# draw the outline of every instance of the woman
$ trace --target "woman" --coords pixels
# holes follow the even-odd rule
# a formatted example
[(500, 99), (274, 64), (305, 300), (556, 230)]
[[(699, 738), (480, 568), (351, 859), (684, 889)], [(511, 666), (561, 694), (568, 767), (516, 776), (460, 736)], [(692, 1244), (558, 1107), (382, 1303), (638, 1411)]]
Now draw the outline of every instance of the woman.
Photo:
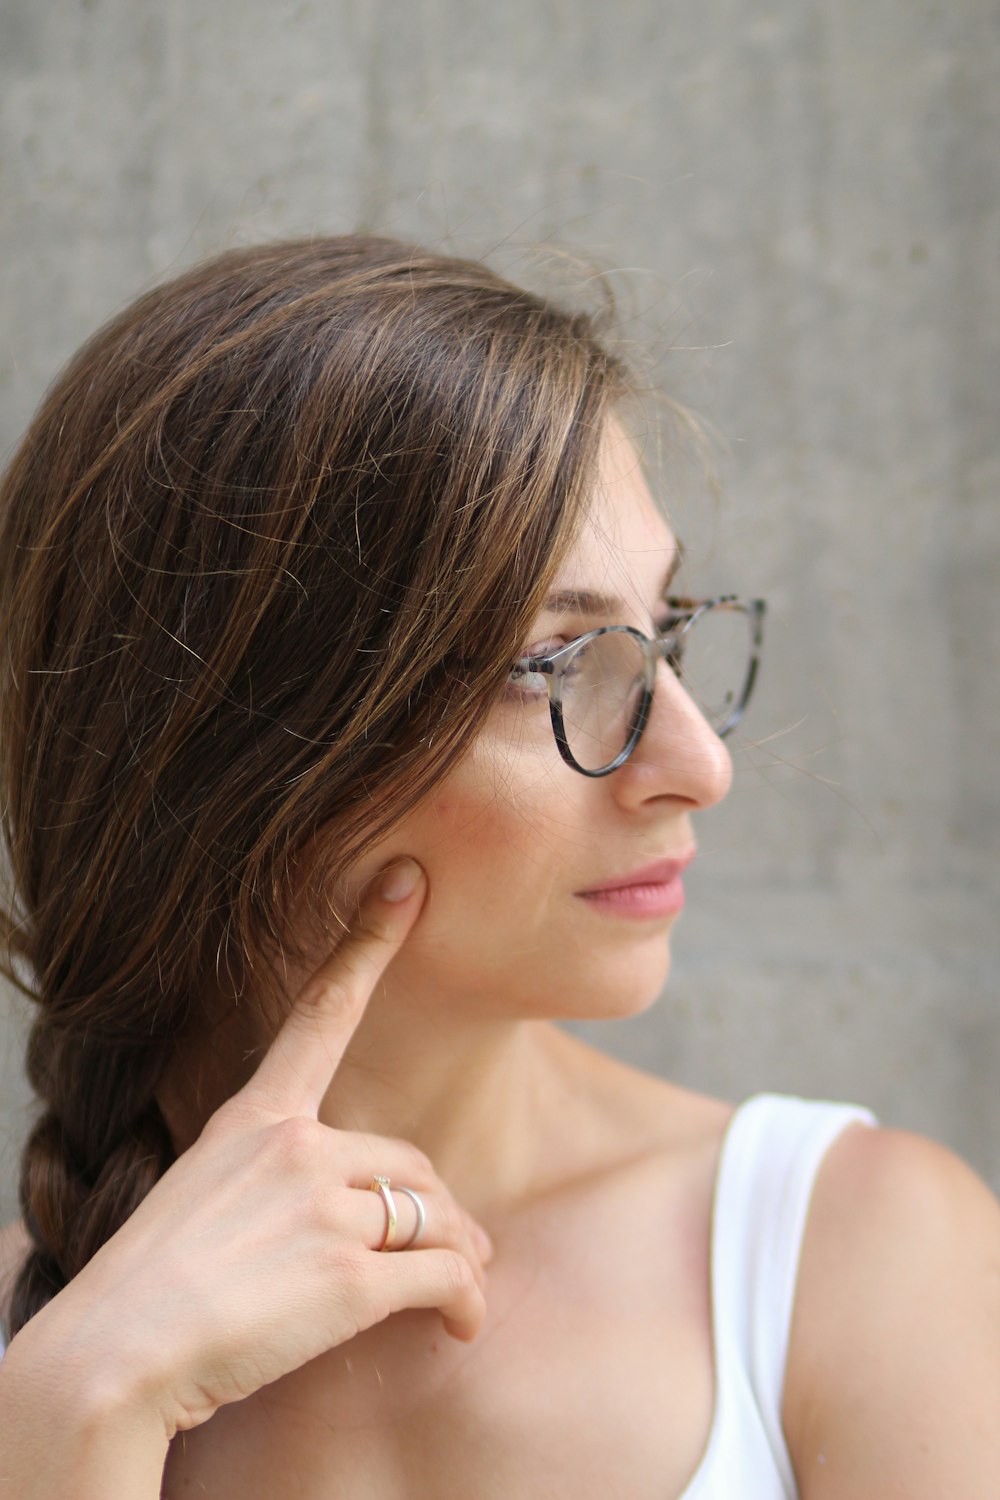
[(752, 685), (762, 606), (676, 600), (677, 544), (651, 497), (625, 426), (629, 383), (588, 318), (563, 313), (472, 264), (361, 236), (234, 251), (147, 295), (87, 344), (49, 395), (8, 472), (0, 514), (3, 799), (11, 868), (10, 969), (38, 1002), (27, 1067), (43, 1109), (22, 1161), (23, 1223), (7, 1232), (5, 1321), (13, 1337), (0, 1370), (0, 1498), (388, 1496), (721, 1497), (994, 1496), (1000, 1479), (1000, 1208), (968, 1167), (928, 1140), (879, 1127), (864, 1109), (763, 1096), (736, 1110), (615, 1062), (555, 1027), (558, 1018), (634, 1015), (661, 991), (697, 812), (725, 796), (731, 768), (723, 741)]

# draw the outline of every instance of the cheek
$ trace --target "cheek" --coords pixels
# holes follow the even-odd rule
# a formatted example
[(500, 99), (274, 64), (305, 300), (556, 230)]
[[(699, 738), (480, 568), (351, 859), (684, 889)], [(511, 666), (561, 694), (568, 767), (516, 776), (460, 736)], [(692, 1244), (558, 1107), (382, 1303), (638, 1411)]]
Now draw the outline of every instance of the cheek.
[(517, 764), (488, 745), (476, 750), (351, 872), (348, 890), (336, 893), (341, 900), (356, 895), (362, 885), (392, 859), (409, 853), (421, 863), (429, 876), (429, 896), (405, 950), (421, 966), (439, 967), (447, 953), (450, 967), (475, 960), (481, 981), (483, 967), (500, 970), (509, 959), (511, 946), (533, 952), (550, 944), (550, 922), (564, 904), (570, 909), (572, 893), (594, 861), (588, 859), (588, 830), (593, 824), (574, 784), (558, 775), (561, 768), (540, 767), (535, 762)]
[[(374, 845), (341, 882), (330, 883), (312, 925), (306, 924), (307, 901), (295, 904), (320, 962), (328, 946), (329, 934), (354, 919), (360, 892), (388, 862), (410, 854), (428, 871), (429, 897), (404, 951), (420, 966), (438, 970), (446, 958), (449, 969), (469, 968), (469, 979), (482, 983), (482, 968), (500, 973), (515, 952), (544, 953), (550, 945), (550, 923), (561, 907), (572, 908), (572, 892), (589, 868), (587, 831), (593, 820), (571, 795), (578, 789), (533, 766), (512, 769), (489, 756), (472, 757), (406, 817), (392, 833)], [(322, 884), (323, 859), (311, 865), (303, 854), (301, 877), (305, 892)]]
[(436, 905), (481, 905), (487, 895), (493, 909), (537, 911), (540, 895), (550, 889), (571, 891), (585, 820), (562, 789), (549, 776), (501, 779), (473, 765), (431, 797), (426, 808), (420, 810), (411, 829), (421, 847), (413, 852), (426, 860)]
[(451, 884), (469, 879), (470, 872), (475, 872), (477, 882), (498, 878), (501, 871), (522, 870), (537, 846), (537, 809), (526, 807), (506, 794), (484, 797), (475, 788), (468, 792), (455, 790), (433, 800), (426, 813), (426, 821), (418, 836), (434, 883)]

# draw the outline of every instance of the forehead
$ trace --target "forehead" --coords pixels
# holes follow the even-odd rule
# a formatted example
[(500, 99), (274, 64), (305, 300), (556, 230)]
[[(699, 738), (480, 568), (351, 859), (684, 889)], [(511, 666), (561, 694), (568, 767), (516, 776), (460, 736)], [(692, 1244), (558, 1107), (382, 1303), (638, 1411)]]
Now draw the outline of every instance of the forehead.
[(671, 528), (656, 504), (644, 476), (636, 449), (620, 421), (610, 420), (601, 447), (600, 462), (587, 519), (559, 574), (559, 586), (597, 589), (630, 597), (648, 598), (651, 591), (657, 590), (677, 547)]

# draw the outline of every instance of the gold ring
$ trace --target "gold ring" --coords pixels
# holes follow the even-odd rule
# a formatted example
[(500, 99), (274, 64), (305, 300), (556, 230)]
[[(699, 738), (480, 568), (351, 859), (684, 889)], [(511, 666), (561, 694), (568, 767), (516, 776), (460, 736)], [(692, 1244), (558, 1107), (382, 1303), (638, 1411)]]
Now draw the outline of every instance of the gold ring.
[(397, 1221), (396, 1205), (390, 1190), (390, 1180), (387, 1176), (375, 1175), (369, 1189), (380, 1194), (386, 1207), (387, 1217), (386, 1231), (382, 1244), (377, 1248), (381, 1251), (388, 1251), (392, 1246), (395, 1236)]

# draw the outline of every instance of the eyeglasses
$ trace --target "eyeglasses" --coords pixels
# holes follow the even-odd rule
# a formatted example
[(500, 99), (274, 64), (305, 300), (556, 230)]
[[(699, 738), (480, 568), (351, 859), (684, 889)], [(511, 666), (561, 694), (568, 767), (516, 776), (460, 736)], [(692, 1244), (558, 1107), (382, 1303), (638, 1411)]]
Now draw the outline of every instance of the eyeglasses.
[(700, 600), (672, 597), (664, 600), (670, 613), (652, 638), (629, 626), (606, 626), (587, 632), (551, 654), (525, 657), (512, 664), (507, 691), (509, 701), (520, 702), (525, 710), (523, 732), (529, 737), (540, 732), (535, 712), (547, 696), (552, 730), (562, 759), (583, 775), (597, 777), (612, 773), (632, 755), (648, 722), (659, 659), (666, 660), (720, 738), (728, 735), (740, 719), (748, 703), (757, 674), (763, 633), (764, 599), (745, 600), (729, 595)]

